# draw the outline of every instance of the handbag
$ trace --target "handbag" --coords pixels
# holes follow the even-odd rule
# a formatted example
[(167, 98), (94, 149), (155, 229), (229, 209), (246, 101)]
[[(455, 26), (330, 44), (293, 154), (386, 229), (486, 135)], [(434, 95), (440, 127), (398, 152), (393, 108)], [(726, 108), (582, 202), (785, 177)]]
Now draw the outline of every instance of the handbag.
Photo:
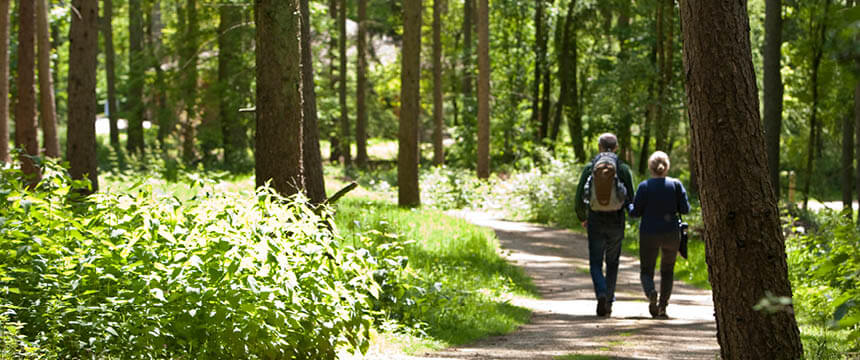
[[(688, 231), (689, 227), (688, 223), (684, 222), (682, 217), (680, 213), (678, 213), (679, 221), (680, 242), (679, 249), (679, 253), (684, 259), (688, 259)], [(676, 208), (680, 208), (677, 205), (678, 201), (680, 201), (680, 190), (677, 182), (675, 186), (676, 198)]]

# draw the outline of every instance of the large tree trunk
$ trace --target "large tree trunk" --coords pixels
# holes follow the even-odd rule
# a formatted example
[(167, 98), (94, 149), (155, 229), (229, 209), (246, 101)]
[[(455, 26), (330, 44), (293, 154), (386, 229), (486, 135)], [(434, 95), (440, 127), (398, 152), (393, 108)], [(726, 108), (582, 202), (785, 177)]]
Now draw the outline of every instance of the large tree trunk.
[(103, 0), (103, 12), (104, 14), (102, 31), (104, 36), (105, 52), (105, 66), (107, 89), (108, 113), (110, 133), (110, 144), (115, 150), (119, 149), (118, 108), (116, 94), (116, 55), (113, 40), (113, 31), (112, 27), (113, 7), (112, 0)]
[(134, 153), (143, 153), (144, 146), (143, 120), (144, 116), (143, 97), (145, 65), (143, 42), (143, 14), (141, 0), (129, 0), (128, 4), (129, 8), (129, 68), (128, 81), (129, 81), (127, 98), (128, 108), (128, 118), (127, 141), (126, 146), (128, 151)]
[(220, 98), (219, 113), (222, 135), (222, 144), (224, 152), (224, 161), (226, 165), (236, 168), (242, 168), (247, 162), (246, 153), (247, 141), (245, 128), (241, 120), (241, 115), (238, 111), (243, 105), (242, 100), (247, 89), (243, 86), (242, 51), (243, 30), (242, 25), (242, 11), (240, 7), (234, 6), (219, 6), (218, 49), (218, 75), (221, 93)]
[(539, 130), (537, 134), (538, 141), (543, 137), (540, 131), (541, 121), (540, 114), (540, 95), (541, 77), (543, 74), (543, 65), (544, 57), (542, 54), (542, 49), (545, 48), (545, 43), (542, 45), (544, 37), (544, 24), (543, 20), (544, 4), (544, 0), (536, 0), (536, 5), (534, 21), (535, 23), (535, 56), (534, 79), (532, 94), (532, 105), (531, 124)]
[(490, 170), (490, 112), (489, 102), (490, 80), (489, 37), (489, 11), (488, 0), (478, 0), (478, 19), (477, 23), (478, 37), (478, 65), (479, 69), (478, 92), (478, 124), (477, 175), (479, 179), (485, 179), (489, 178)]
[(88, 178), (92, 186), (90, 190), (95, 193), (98, 189), (98, 168), (96, 152), (96, 144), (95, 123), (97, 111), (96, 106), (96, 81), (99, 25), (98, 18), (98, 0), (73, 0), (72, 5), (80, 16), (72, 16), (69, 38), (70, 42), (69, 59), (69, 104), (67, 138), (67, 153), (70, 165), (69, 174), (75, 179), (81, 179)]
[(420, 205), (420, 194), (418, 180), (418, 174), (419, 154), (418, 141), (420, 106), (420, 70), (421, 28), (421, 20), (422, 0), (403, 0), (403, 21), (404, 27), (402, 45), (401, 97), (402, 105), (400, 114), (398, 164), (398, 202), (401, 207), (414, 207)]
[[(691, 118), (692, 144), (700, 190), (709, 278), (712, 287), (721, 356), (725, 359), (797, 359), (803, 356), (799, 331), (791, 307), (772, 313), (753, 309), (755, 305), (768, 295), (792, 298), (791, 285), (788, 279), (785, 249), (779, 214), (767, 167), (764, 138), (759, 115), (759, 104), (749, 38), (749, 24), (746, 1), (722, 0), (686, 0), (681, 2), (681, 12), (687, 100)], [(727, 159), (746, 166), (726, 166)]]
[(326, 194), (319, 138), (319, 131), (315, 87), (313, 61), (309, 15), (309, 0), (300, 0), (301, 14), (302, 18), (301, 29), (302, 77), (303, 109), (303, 147), (304, 183), (307, 194), (312, 203), (321, 205), (326, 199)]
[[(15, 121), (15, 145), (24, 151), (23, 155), (38, 156), (40, 150), (38, 146), (35, 88), (35, 36), (36, 14), (34, 1), (19, 1), (18, 10), (19, 34), (18, 32), (17, 85), (18, 99), (16, 104)], [(40, 176), (38, 167), (29, 157), (20, 156), (22, 173), (31, 177), (31, 184), (35, 184)]]
[(812, 91), (812, 100), (810, 120), (810, 129), (808, 143), (808, 148), (806, 170), (806, 180), (804, 184), (804, 191), (803, 209), (807, 211), (810, 192), (816, 152), (816, 148), (819, 126), (817, 117), (819, 98), (818, 79), (820, 66), (823, 55), (826, 38), (826, 21), (828, 10), (831, 0), (825, 0), (824, 15), (820, 21), (818, 29), (820, 32), (819, 42), (813, 46), (812, 57), (813, 55), (810, 84)]
[(198, 56), (197, 51), (198, 26), (196, 0), (187, 0), (185, 8), (186, 22), (184, 41), (182, 45), (180, 57), (182, 84), (182, 94), (185, 107), (185, 118), (181, 125), (182, 131), (182, 157), (184, 162), (189, 163), (195, 159), (195, 124), (197, 117), (196, 109), (197, 97), (197, 84), (198, 80), (197, 63)]
[(39, 110), (43, 134), (43, 143), (46, 156), (56, 158), (60, 157), (59, 142), (57, 131), (57, 118), (54, 89), (51, 65), (51, 43), (48, 16), (50, 9), (48, 5), (48, 0), (36, 0), (37, 32), (38, 65), (39, 93), (40, 97)]
[(347, 47), (346, 14), (348, 9), (346, 0), (340, 0), (340, 8), (338, 21), (339, 33), (339, 56), (340, 60), (339, 75), (339, 95), (340, 117), (340, 123), (341, 133), (340, 137), (341, 153), (344, 159), (344, 166), (350, 167), (352, 163), (351, 152), (351, 135), (348, 110), (346, 89), (347, 85), (347, 60), (346, 51)]
[(11, 0), (0, 0), (0, 162), (10, 162), (9, 145), (9, 34), (10, 4)]
[(256, 44), (256, 76), (257, 80), (256, 119), (257, 124), (255, 157), (256, 163), (256, 185), (260, 187), (271, 181), (271, 187), (284, 196), (288, 196), (300, 192), (303, 185), (303, 151), (302, 111), (294, 111), (302, 108), (302, 89), (300, 35), (300, 8), (297, 0), (255, 0)]
[(367, 150), (367, 114), (366, 103), (367, 79), (366, 74), (367, 70), (366, 49), (367, 45), (366, 22), (366, 5), (367, 0), (358, 0), (358, 12), (359, 22), (358, 26), (357, 63), (356, 119), (356, 143), (357, 147), (356, 162), (360, 168), (366, 168), (368, 159)]
[(781, 76), (781, 69), (782, 19), (781, 15), (782, 5), (782, 0), (766, 0), (764, 66), (764, 119), (769, 171), (771, 181), (774, 185), (774, 193), (779, 200), (781, 187), (779, 179), (780, 147), (780, 141), (782, 122), (783, 88)]
[(442, 4), (442, 0), (433, 0), (433, 76), (434, 88), (433, 97), (434, 107), (433, 111), (434, 123), (433, 141), (434, 155), (434, 165), (442, 165), (444, 162), (444, 154), (442, 137), (444, 125), (443, 114), (442, 69), (441, 18)]

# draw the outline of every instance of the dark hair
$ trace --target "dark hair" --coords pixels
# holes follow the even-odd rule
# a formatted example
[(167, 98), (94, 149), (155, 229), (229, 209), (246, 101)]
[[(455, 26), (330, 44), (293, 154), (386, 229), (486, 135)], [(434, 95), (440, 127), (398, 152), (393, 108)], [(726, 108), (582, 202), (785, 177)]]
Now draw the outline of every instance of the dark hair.
[(614, 134), (610, 133), (601, 134), (598, 141), (599, 149), (601, 152), (608, 151), (612, 151), (616, 149), (617, 145), (617, 138)]

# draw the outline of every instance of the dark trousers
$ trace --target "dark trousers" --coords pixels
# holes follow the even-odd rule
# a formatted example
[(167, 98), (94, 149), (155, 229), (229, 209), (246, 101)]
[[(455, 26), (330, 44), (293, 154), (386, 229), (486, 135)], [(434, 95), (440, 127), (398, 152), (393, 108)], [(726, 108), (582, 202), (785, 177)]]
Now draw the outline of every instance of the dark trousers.
[[(589, 212), (587, 233), (588, 237), (590, 272), (597, 297), (605, 296), (610, 302), (614, 300), (621, 248), (621, 244), (624, 237), (624, 212), (610, 213)], [(606, 271), (604, 277), (603, 266), (604, 260), (606, 264)]]
[(660, 269), (661, 280), (660, 281), (660, 305), (666, 305), (671, 295), (673, 286), (674, 268), (676, 258), (680, 244), (680, 237), (678, 232), (674, 232), (651, 234), (640, 233), (640, 278), (644, 292), (647, 296), (655, 291), (654, 275), (655, 271), (656, 261), (658, 254), (662, 250)]

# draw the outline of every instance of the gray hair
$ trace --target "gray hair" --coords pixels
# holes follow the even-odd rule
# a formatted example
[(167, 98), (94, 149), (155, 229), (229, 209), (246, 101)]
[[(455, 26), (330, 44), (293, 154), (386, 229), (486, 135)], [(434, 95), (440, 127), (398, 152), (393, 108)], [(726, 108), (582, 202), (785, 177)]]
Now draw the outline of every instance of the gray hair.
[(610, 151), (614, 151), (617, 147), (618, 142), (617, 138), (614, 134), (610, 133), (604, 133), (599, 136), (598, 144), (600, 152)]
[(670, 167), (670, 161), (668, 156), (665, 152), (659, 151), (655, 151), (650, 157), (648, 161), (648, 166), (652, 176), (657, 177), (665, 177)]

